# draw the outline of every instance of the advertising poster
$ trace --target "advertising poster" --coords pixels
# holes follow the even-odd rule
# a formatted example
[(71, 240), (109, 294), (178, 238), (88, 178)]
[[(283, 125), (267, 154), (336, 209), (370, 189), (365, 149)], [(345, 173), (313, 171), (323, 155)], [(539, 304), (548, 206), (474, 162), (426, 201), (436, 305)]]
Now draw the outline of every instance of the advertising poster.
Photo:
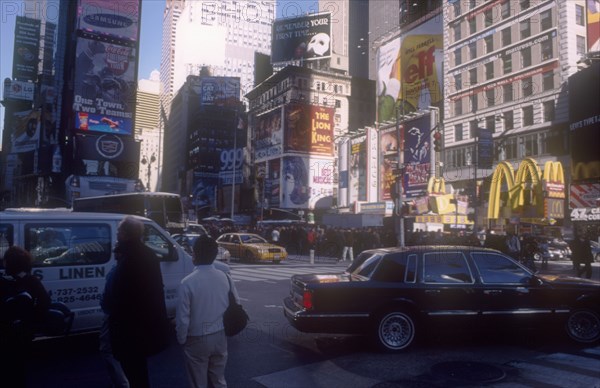
[(204, 207), (208, 207), (215, 210), (217, 206), (216, 199), (216, 195), (219, 179), (219, 175), (216, 173), (209, 173), (198, 171), (194, 171), (193, 178), (193, 186), (194, 188), (192, 194), (191, 203), (195, 209), (200, 210)]
[(410, 199), (425, 195), (430, 174), (431, 160), (431, 150), (430, 137), (431, 139), (430, 117), (427, 115), (411, 121), (403, 123), (402, 128), (404, 131), (404, 155), (405, 173), (403, 185), (404, 189), (404, 199)]
[(75, 71), (74, 101), (73, 108), (76, 115), (76, 129), (83, 131), (93, 131), (132, 135), (133, 113), (135, 109), (136, 83), (134, 78), (136, 55), (136, 50), (132, 48), (78, 37)]
[(587, 30), (588, 48), (588, 52), (595, 52), (600, 51), (600, 0), (587, 0)]
[(16, 16), (15, 29), (15, 34), (13, 60), (13, 78), (21, 80), (37, 80), (39, 54), (40, 30), (40, 20), (20, 16)]
[(366, 136), (360, 136), (362, 137), (351, 139), (349, 170), (349, 189), (350, 203), (357, 201), (366, 201), (367, 183), (366, 184), (367, 178), (367, 151)]
[(7, 78), (4, 81), (4, 87), (3, 98), (6, 99), (33, 101), (34, 94), (35, 90), (35, 84), (31, 82), (20, 81), (16, 80), (11, 80)]
[(43, 74), (49, 76), (53, 76), (54, 58), (55, 42), (56, 28), (57, 28), (56, 24), (47, 21), (45, 24), (44, 42), (43, 55)]
[(303, 16), (296, 18), (275, 20), (272, 29), (271, 63), (278, 63), (291, 61), (310, 60), (329, 58), (331, 55), (331, 14), (326, 13)]
[(393, 170), (398, 166), (398, 142), (396, 128), (389, 128), (380, 131), (379, 143), (380, 159), (380, 180), (379, 178), (380, 186), (381, 200), (391, 200), (391, 187), (395, 180)]
[(260, 160), (269, 157), (281, 155), (283, 148), (283, 136), (282, 113), (282, 108), (277, 108), (277, 109), (257, 117), (256, 119), (255, 132), (255, 143), (254, 147), (256, 160)]
[(40, 132), (39, 118), (40, 114), (39, 110), (28, 110), (24, 111), (16, 112), (13, 115), (13, 131), (11, 137), (12, 143), (11, 152), (16, 153), (20, 153), (32, 151), (37, 148), (39, 142)]
[(285, 108), (285, 116), (284, 151), (316, 154), (329, 156), (333, 156), (333, 131), (334, 125), (333, 120), (334, 112), (333, 108), (314, 106), (302, 104), (288, 104)]
[(311, 158), (308, 159), (309, 169), (309, 185), (310, 195), (308, 208), (312, 209), (323, 208), (329, 209), (333, 205), (334, 169), (334, 164), (333, 159), (323, 159)]
[(127, 39), (134, 41), (138, 41), (138, 30), (140, 7), (140, 0), (121, 0), (117, 1), (111, 0), (79, 0), (78, 17), (79, 24), (77, 28), (101, 34), (105, 34)]
[(477, 160), (476, 161), (477, 168), (490, 169), (493, 167), (494, 146), (493, 141), (493, 130), (484, 128), (478, 128)]
[(76, 144), (76, 153), (78, 158), (92, 160), (101, 160), (117, 162), (139, 162), (140, 143), (135, 141), (130, 137), (119, 136), (111, 134), (95, 135), (88, 135), (78, 134), (75, 136)]
[(310, 176), (309, 171), (308, 158), (298, 156), (283, 157), (282, 175), (281, 178), (281, 207), (286, 208), (308, 208), (311, 191), (309, 184), (309, 180)]
[(268, 162), (268, 172), (267, 179), (265, 183), (266, 187), (265, 188), (269, 202), (269, 206), (275, 207), (279, 207), (281, 203), (280, 198), (280, 190), (281, 184), (280, 175), (281, 163), (281, 159), (273, 159)]
[(201, 79), (200, 90), (200, 101), (201, 105), (225, 106), (234, 107), (239, 106), (240, 92), (240, 77), (204, 77)]
[(443, 79), (442, 67), (443, 57), (443, 44), (442, 31), (443, 25), (437, 18), (433, 18), (385, 44), (379, 49), (377, 59), (377, 91), (378, 117), (377, 121), (382, 122), (394, 118), (396, 107), (404, 114), (427, 108), (429, 106), (438, 104), (441, 100), (443, 95), (442, 83)]

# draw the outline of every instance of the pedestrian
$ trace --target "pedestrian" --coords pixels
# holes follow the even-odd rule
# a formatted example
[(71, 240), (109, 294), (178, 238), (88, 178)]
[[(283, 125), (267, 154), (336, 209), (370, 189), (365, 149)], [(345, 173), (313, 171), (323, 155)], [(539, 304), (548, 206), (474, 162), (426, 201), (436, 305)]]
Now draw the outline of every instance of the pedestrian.
[(0, 278), (0, 375), (4, 387), (26, 387), (26, 367), (31, 343), (34, 337), (35, 332), (43, 323), (51, 303), (50, 297), (38, 277), (31, 274), (33, 259), (29, 252), (19, 246), (12, 246), (7, 249), (3, 257), (5, 275)]
[(159, 261), (154, 252), (143, 243), (144, 223), (136, 217), (126, 216), (119, 225), (117, 231), (117, 245), (115, 249), (115, 256), (120, 256), (107, 291), (104, 295), (103, 302), (109, 312), (108, 316), (110, 340), (113, 354), (120, 363), (131, 387), (149, 387), (147, 357), (158, 353), (167, 347), (169, 323), (166, 313), (162, 276)]
[[(99, 335), (99, 349), (109, 374), (112, 386), (119, 388), (129, 388), (129, 382), (121, 365), (118, 360), (114, 357), (112, 350), (110, 338), (110, 321), (109, 317), (110, 313), (109, 306), (106, 301), (111, 299), (111, 292), (116, 265), (111, 268), (105, 278), (105, 287), (103, 296), (100, 304), (104, 314), (102, 324)], [(120, 250), (118, 246), (115, 249), (115, 260), (118, 262), (122, 256), (119, 252)]]
[(275, 227), (274, 227), (271, 233), (271, 239), (274, 244), (276, 244), (278, 243), (280, 238), (280, 234), (279, 230)]
[(346, 261), (347, 256), (349, 256), (349, 261), (352, 262), (354, 261), (353, 249), (354, 241), (354, 232), (350, 229), (348, 229), (343, 232), (344, 234), (344, 244), (342, 256), (342, 261)]
[(515, 233), (513, 232), (508, 232), (505, 241), (507, 253), (514, 259), (517, 260), (520, 260), (521, 246), (519, 239)]
[(228, 355), (227, 348), (227, 338), (224, 331), (223, 320), (223, 315), (229, 304), (228, 294), (231, 289), (235, 298), (239, 300), (234, 284), (228, 276), (213, 265), (218, 249), (216, 242), (208, 236), (201, 236), (194, 243), (194, 263), (196, 267), (193, 272), (182, 280), (179, 290), (179, 297), (176, 316), (176, 325), (177, 339), (184, 349), (186, 370), (191, 388), (207, 387), (209, 378), (214, 388), (226, 387), (225, 370)]
[[(576, 276), (581, 277), (585, 273), (585, 278), (591, 279), (592, 275), (592, 268), (591, 264), (593, 260), (593, 257), (589, 241), (586, 236), (584, 232), (579, 232), (573, 242), (571, 247), (574, 266), (575, 266)], [(581, 264), (584, 264), (583, 268), (582, 269)]]

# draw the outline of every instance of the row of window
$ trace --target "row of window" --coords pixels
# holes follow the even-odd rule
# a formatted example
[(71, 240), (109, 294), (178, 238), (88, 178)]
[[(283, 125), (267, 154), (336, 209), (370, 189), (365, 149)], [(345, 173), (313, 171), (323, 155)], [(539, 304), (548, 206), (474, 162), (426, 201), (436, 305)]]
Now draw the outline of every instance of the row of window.
[[(494, 161), (498, 162), (506, 160), (516, 160), (528, 157), (537, 157), (549, 154), (548, 145), (548, 136), (547, 132), (540, 132), (524, 135), (507, 137), (494, 141)], [(444, 165), (448, 168), (458, 168), (471, 166), (474, 164), (475, 146), (470, 144), (469, 146), (447, 149), (444, 155)]]
[[(516, 2), (512, 1), (504, 1), (500, 6), (500, 10), (492, 8), (485, 10), (484, 15), (486, 23), (490, 23), (497, 18), (505, 19), (517, 14), (519, 11), (523, 11), (531, 7), (531, 0), (521, 0), (518, 2), (519, 8), (516, 7)], [(458, 0), (453, 5), (455, 17), (460, 17), (464, 9), (465, 10), (473, 10), (477, 5), (482, 3), (481, 1), (473, 0), (466, 1)], [(462, 6), (466, 4), (466, 8)]]

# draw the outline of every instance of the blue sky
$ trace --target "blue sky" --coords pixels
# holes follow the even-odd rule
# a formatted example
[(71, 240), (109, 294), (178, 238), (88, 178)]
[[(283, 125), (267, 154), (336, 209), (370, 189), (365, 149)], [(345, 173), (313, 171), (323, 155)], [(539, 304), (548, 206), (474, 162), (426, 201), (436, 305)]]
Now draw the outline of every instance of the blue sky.
[[(160, 68), (160, 54), (162, 38), (162, 19), (166, 0), (142, 0), (141, 34), (140, 41), (140, 53), (138, 73), (138, 79), (149, 78), (151, 71)], [(23, 1), (15, 0), (0, 0), (0, 53), (0, 81), (12, 76), (12, 58), (14, 42), (15, 15), (23, 15), (25, 11), (32, 11), (31, 7), (26, 9)], [(311, 12), (316, 12), (318, 0), (278, 0), (276, 17), (292, 17)], [(37, 14), (45, 14), (51, 22), (58, 22), (58, 0), (47, 0), (47, 10), (35, 10)], [(4, 124), (4, 107), (0, 106), (0, 139)]]

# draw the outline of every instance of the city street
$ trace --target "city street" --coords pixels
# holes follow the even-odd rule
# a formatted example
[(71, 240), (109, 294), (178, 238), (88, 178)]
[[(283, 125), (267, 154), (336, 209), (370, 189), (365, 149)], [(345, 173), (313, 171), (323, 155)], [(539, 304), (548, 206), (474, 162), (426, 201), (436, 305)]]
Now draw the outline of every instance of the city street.
[[(488, 386), (506, 387), (523, 386), (600, 387), (600, 346), (581, 347), (573, 345), (560, 335), (527, 331), (489, 335), (489, 333), (429, 333), (418, 347), (397, 355), (378, 353), (371, 349), (365, 338), (352, 336), (315, 335), (301, 333), (289, 326), (282, 313), (282, 300), (289, 291), (289, 277), (296, 273), (325, 272), (341, 272), (346, 266), (329, 260), (310, 265), (307, 257), (293, 257), (280, 265), (252, 265), (232, 264), (232, 274), (251, 320), (245, 331), (229, 340), (229, 359), (226, 375), (229, 387), (343, 387), (458, 386), (484, 383)], [(29, 387), (108, 387), (109, 381), (97, 349), (97, 337), (94, 333), (36, 342), (29, 372)], [(150, 370), (153, 387), (186, 387), (186, 379), (181, 350), (173, 338), (170, 349), (150, 359)], [(550, 262), (547, 273), (571, 273), (571, 262)], [(600, 263), (594, 263), (594, 279), (600, 279)]]

